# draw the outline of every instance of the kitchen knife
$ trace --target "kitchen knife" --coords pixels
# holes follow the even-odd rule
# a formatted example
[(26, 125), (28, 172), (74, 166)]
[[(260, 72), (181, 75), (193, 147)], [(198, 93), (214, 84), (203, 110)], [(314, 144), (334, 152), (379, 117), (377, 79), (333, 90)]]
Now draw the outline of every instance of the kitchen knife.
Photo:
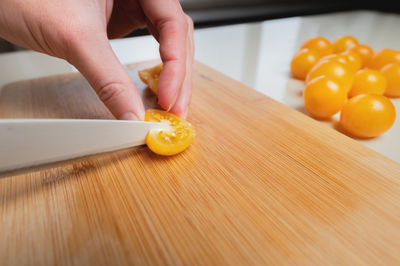
[(160, 130), (170, 127), (164, 124), (151, 122), (133, 121), (109, 120), (64, 119), (63, 119), (0, 119), (0, 172), (42, 164), (80, 157), (87, 155), (105, 152), (136, 146), (144, 144), (147, 133), (153, 129)]

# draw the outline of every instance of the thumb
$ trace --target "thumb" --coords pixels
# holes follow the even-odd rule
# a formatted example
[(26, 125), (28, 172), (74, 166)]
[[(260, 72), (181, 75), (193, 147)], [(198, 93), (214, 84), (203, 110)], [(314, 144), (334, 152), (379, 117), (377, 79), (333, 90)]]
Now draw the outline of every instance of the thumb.
[(109, 43), (108, 39), (105, 37), (98, 41), (92, 39), (75, 45), (69, 52), (68, 61), (76, 67), (88, 81), (101, 100), (117, 119), (128, 120), (144, 120), (144, 109), (142, 101), (138, 92), (134, 84), (114, 53)]

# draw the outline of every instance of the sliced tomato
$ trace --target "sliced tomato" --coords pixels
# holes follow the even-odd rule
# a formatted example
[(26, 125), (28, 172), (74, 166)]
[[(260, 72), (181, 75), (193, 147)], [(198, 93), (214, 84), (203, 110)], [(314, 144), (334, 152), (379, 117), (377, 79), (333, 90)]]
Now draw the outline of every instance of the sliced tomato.
[(158, 83), (160, 74), (163, 66), (164, 65), (160, 64), (153, 67), (145, 69), (138, 71), (138, 74), (140, 78), (145, 84), (149, 86), (150, 90), (153, 92), (157, 95), (158, 91), (157, 86), (158, 88)]
[(195, 130), (193, 126), (186, 120), (168, 112), (160, 110), (150, 109), (145, 112), (145, 121), (155, 122), (159, 122), (167, 124), (171, 127), (165, 130), (151, 130), (148, 134), (146, 138), (146, 143), (149, 148), (155, 153), (162, 155), (174, 155), (179, 153), (183, 151), (190, 146), (194, 139), (195, 135)]

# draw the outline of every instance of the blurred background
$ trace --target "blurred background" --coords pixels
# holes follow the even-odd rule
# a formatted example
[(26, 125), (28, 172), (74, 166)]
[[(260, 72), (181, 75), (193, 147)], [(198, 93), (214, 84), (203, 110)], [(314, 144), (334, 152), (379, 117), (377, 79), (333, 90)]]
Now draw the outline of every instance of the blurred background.
[[(185, 11), (193, 20), (195, 24), (195, 28), (200, 28), (241, 23), (267, 20), (279, 18), (317, 14), (329, 13), (341, 11), (364, 10), (370, 10), (396, 13), (400, 13), (400, 6), (397, 1), (383, 0), (379, 1), (359, 0), (338, 0), (334, 1), (324, 0), (180, 0), (182, 6)], [(7, 42), (0, 38), (0, 53), (20, 50), (21, 48)], [(128, 37), (143, 35), (147, 35), (148, 31), (144, 29), (133, 32)]]

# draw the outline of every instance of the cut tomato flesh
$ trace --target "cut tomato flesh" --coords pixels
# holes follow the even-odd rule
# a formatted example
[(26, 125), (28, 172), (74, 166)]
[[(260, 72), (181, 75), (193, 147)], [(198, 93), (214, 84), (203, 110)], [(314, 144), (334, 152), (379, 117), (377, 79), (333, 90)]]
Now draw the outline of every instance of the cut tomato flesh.
[(143, 83), (144, 83), (149, 86), (150, 90), (156, 94), (157, 96), (158, 90), (158, 84), (159, 78), (162, 68), (162, 66), (164, 65), (160, 64), (153, 67), (145, 69), (138, 71), (138, 74)]
[(193, 126), (188, 122), (182, 118), (168, 112), (160, 110), (150, 109), (146, 111), (145, 117), (145, 121), (156, 122), (167, 124), (170, 126), (168, 129), (162, 130), (151, 130), (148, 134), (146, 138), (146, 143), (149, 148), (155, 153), (162, 155), (174, 155), (183, 151), (193, 142), (195, 135), (195, 131)]

